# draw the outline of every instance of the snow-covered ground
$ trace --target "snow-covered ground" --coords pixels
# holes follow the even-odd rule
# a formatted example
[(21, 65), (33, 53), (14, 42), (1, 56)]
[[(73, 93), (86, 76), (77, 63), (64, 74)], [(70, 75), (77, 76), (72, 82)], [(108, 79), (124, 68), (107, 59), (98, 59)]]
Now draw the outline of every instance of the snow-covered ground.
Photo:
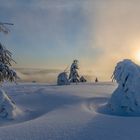
[(140, 127), (139, 123), (140, 121), (140, 117), (127, 117), (110, 115), (99, 113), (98, 110), (101, 106), (107, 103), (109, 98), (114, 90), (116, 89), (117, 85), (107, 82), (102, 83), (93, 83), (73, 85), (64, 86), (46, 85), (48, 84), (27, 83), (15, 85), (6, 85), (2, 87), (15, 102), (18, 107), (22, 110), (22, 114), (14, 120), (6, 119), (0, 119), (0, 140), (140, 140)]

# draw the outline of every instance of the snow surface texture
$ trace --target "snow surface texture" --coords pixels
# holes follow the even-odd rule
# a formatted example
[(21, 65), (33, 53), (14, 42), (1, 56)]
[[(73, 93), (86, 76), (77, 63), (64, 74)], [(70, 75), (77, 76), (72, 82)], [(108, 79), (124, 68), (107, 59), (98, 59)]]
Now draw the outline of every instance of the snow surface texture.
[(34, 83), (35, 84), (25, 83), (26, 84), (12, 85), (7, 85), (3, 87), (16, 103), (24, 112), (24, 115), (18, 117), (12, 121), (8, 120), (0, 120), (0, 140), (140, 140), (140, 134), (139, 132), (140, 128), (139, 121), (140, 123), (140, 117), (129, 117), (115, 116), (102, 114), (98, 112), (98, 108), (104, 104), (106, 104), (112, 93), (117, 86), (112, 83), (87, 83), (75, 85), (62, 86), (46, 85)]
[(107, 105), (107, 109), (106, 111), (111, 114), (117, 115), (128, 116), (140, 116), (140, 66), (136, 65), (135, 63), (130, 60), (124, 60), (120, 62), (119, 62), (116, 67), (113, 76), (114, 74), (114, 79), (116, 80), (118, 84), (118, 88), (115, 90), (110, 99)]

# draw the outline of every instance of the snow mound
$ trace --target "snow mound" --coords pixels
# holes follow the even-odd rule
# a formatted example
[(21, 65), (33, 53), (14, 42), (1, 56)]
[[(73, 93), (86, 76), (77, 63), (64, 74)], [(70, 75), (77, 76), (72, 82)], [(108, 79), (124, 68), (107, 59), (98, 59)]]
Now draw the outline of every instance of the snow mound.
[(7, 94), (1, 89), (0, 92), (0, 117), (3, 118), (13, 119), (20, 114), (21, 114), (21, 110), (18, 108), (17, 107), (15, 104)]
[(130, 60), (126, 59), (120, 62), (119, 62), (115, 68), (113, 75), (114, 76), (113, 78), (117, 81), (118, 85), (117, 89), (114, 91), (106, 106), (104, 111), (110, 114), (125, 116), (140, 116), (140, 66), (139, 66)]
[(70, 83), (68, 79), (67, 73), (65, 72), (63, 72), (58, 75), (57, 84), (60, 85), (69, 85)]

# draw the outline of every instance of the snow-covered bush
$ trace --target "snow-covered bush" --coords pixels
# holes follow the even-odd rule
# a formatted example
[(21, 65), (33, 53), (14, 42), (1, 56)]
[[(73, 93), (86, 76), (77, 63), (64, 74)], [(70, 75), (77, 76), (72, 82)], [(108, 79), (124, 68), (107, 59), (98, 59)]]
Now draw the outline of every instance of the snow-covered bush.
[(57, 78), (57, 84), (60, 85), (69, 85), (70, 83), (68, 79), (67, 73), (65, 72), (63, 72), (59, 74)]
[(113, 113), (120, 115), (140, 115), (140, 66), (139, 66), (130, 60), (129, 60), (126, 59), (120, 62), (119, 62), (115, 68), (113, 75), (114, 76), (113, 78), (117, 81), (118, 85), (117, 89), (115, 90), (110, 99), (107, 105), (108, 109)]

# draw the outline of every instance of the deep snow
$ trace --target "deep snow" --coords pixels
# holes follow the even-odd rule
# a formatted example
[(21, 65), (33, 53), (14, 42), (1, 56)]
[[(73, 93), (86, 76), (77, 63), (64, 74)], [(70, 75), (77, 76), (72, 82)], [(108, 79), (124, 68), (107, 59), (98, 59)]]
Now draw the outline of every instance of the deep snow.
[(117, 85), (112, 83), (104, 83), (89, 83), (74, 85), (63, 86), (59, 86), (43, 84), (35, 84), (27, 83), (15, 85), (4, 85), (3, 88), (8, 94), (16, 103), (16, 104), (24, 113), (15, 120), (7, 120), (9, 119), (0, 120), (0, 140), (136, 140), (140, 139), (140, 132), (139, 134), (140, 127), (139, 123), (140, 121), (140, 117), (127, 117), (108, 115), (97, 112), (99, 107), (107, 103), (113, 91), (116, 89)]

